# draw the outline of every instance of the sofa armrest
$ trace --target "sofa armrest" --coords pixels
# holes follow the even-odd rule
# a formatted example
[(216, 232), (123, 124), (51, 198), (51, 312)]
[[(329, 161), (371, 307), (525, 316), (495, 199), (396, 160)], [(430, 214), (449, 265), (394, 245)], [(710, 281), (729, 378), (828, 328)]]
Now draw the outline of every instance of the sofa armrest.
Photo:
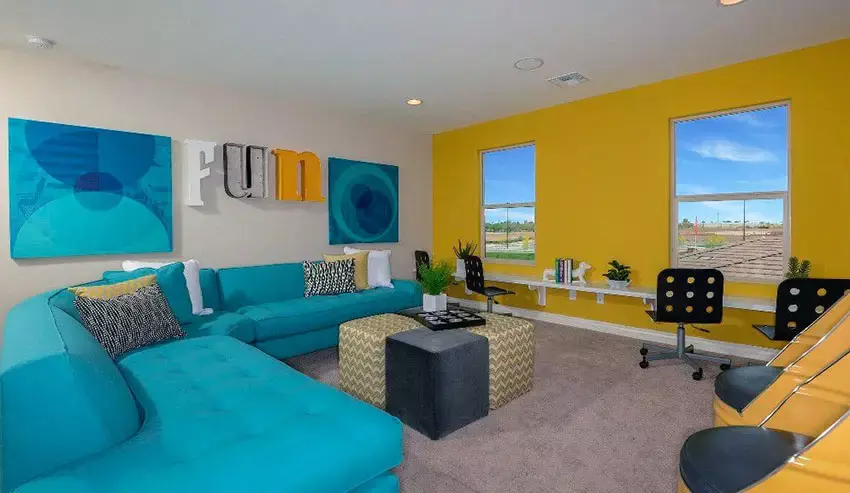
[(421, 305), (423, 292), (421, 286), (417, 281), (397, 279), (393, 279), (392, 282), (396, 291), (404, 293), (409, 296), (415, 307), (416, 306)]

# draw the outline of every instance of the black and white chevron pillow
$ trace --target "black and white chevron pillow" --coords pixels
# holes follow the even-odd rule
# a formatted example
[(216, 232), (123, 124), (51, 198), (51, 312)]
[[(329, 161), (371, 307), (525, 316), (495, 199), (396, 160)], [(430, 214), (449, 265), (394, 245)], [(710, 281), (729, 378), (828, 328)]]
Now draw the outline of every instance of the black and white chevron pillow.
[(355, 274), (355, 263), (353, 258), (330, 262), (303, 262), (305, 289), (305, 297), (320, 295), (333, 295), (345, 293), (352, 293), (356, 291)]
[(185, 337), (185, 333), (179, 324), (158, 284), (154, 284), (140, 288), (134, 292), (107, 299), (101, 299), (81, 296), (77, 296), (74, 302), (84, 326), (98, 341), (113, 359), (129, 351), (155, 343)]

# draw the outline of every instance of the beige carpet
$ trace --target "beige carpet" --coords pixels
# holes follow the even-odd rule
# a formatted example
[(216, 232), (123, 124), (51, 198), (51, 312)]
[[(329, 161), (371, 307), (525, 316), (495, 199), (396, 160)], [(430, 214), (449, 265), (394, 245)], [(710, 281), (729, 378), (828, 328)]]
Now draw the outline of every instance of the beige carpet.
[[(705, 378), (700, 383), (693, 380), (688, 366), (658, 362), (647, 370), (637, 368), (639, 341), (536, 321), (536, 353), (534, 390), (478, 421), (435, 442), (405, 426), (405, 461), (397, 471), (404, 493), (565, 492), (675, 492), (679, 447), (688, 434), (711, 425), (711, 403), (717, 367), (704, 366)], [(288, 360), (293, 367), (321, 381), (336, 385), (339, 375), (335, 348)]]

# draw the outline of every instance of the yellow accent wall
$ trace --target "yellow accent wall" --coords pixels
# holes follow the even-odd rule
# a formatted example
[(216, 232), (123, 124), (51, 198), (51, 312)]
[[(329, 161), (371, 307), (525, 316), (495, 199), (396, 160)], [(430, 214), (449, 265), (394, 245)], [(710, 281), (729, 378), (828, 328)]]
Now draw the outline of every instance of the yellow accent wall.
[[(613, 257), (633, 266), (633, 285), (653, 287), (658, 271), (669, 266), (671, 169), (670, 119), (784, 100), (790, 100), (790, 159), (791, 253), (813, 261), (813, 276), (850, 278), (850, 166), (850, 38), (840, 41), (556, 106), (435, 135), (433, 139), (434, 257), (453, 260), (451, 246), (459, 239), (481, 241), (480, 150), (533, 141), (536, 145), (536, 206), (537, 263), (533, 266), (486, 263), (485, 270), (537, 277), (554, 263), (554, 257), (570, 256), (594, 265), (588, 280), (603, 281), (604, 266)], [(567, 291), (549, 290), (547, 307), (536, 305), (536, 293), (521, 286), (510, 285), (518, 294), (504, 299), (507, 305), (632, 326), (674, 332), (672, 325), (651, 323), (640, 300), (609, 295), (600, 306), (591, 293), (578, 293), (578, 299), (570, 302)], [(773, 323), (773, 315), (726, 308), (722, 325), (712, 327), (712, 333), (692, 333), (700, 337), (768, 347), (780, 347), (750, 328), (753, 323)], [(726, 283), (727, 295), (775, 297), (776, 285)], [(461, 287), (452, 287), (449, 295), (466, 298)]]

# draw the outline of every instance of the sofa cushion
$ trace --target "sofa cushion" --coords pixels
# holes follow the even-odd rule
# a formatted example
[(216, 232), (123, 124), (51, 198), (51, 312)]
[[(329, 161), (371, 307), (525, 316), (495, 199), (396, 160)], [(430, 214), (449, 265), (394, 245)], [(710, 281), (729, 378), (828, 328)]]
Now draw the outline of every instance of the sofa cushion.
[(226, 268), (217, 270), (222, 306), (222, 310), (235, 311), (241, 307), (288, 300), (303, 297), (304, 293), (304, 279), (302, 263), (293, 263), (243, 267)]
[(229, 337), (213, 336), (183, 340), (133, 353), (118, 363), (145, 413), (145, 422), (137, 435), (110, 450), (21, 487), (17, 493), (66, 491), (76, 493), (104, 492), (201, 491), (209, 493), (241, 491), (262, 492), (351, 491), (396, 466), (402, 461), (402, 425), (394, 418), (331, 387), (315, 381), (258, 350)]
[(183, 328), (186, 332), (188, 337), (199, 337), (211, 335), (228, 335), (237, 339), (243, 342), (250, 343), (255, 340), (256, 323), (248, 317), (234, 312), (227, 312), (219, 311), (207, 316), (197, 317), (196, 321), (192, 323), (184, 325)]
[(213, 309), (215, 311), (221, 310), (221, 305), (218, 281), (216, 270), (209, 268), (202, 268), (199, 273), (200, 284), (205, 307)]
[(346, 321), (380, 313), (395, 312), (411, 306), (409, 296), (389, 288), (376, 288), (371, 290), (346, 294), (292, 299), (287, 301), (250, 306), (242, 308), (238, 312), (247, 316), (256, 322), (256, 340), (263, 341), (335, 326)]
[(108, 271), (104, 273), (103, 279), (110, 283), (116, 283), (154, 274), (156, 275), (156, 280), (167, 300), (177, 320), (182, 324), (191, 323), (194, 319), (191, 301), (184, 274), (184, 264), (176, 262), (157, 269), (145, 268), (135, 270), (131, 272), (117, 271)]

